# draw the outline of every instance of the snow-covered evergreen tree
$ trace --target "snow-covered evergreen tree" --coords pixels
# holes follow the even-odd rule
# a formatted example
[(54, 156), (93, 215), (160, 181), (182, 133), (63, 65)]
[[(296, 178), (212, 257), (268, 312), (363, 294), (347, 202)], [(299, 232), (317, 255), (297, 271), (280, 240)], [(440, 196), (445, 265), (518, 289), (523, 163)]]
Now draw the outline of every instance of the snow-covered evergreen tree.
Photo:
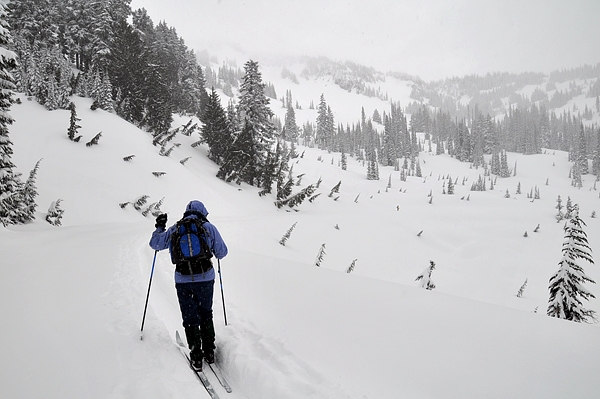
[(432, 290), (436, 287), (432, 280), (431, 279), (431, 275), (433, 271), (435, 268), (435, 264), (434, 262), (430, 260), (430, 265), (417, 277), (415, 281), (421, 281), (419, 286), (428, 290)]
[(315, 196), (311, 197), (314, 193), (316, 189), (315, 184), (311, 184), (306, 187), (297, 193), (290, 196), (290, 197), (275, 201), (275, 205), (279, 208), (287, 205), (288, 207), (293, 208), (301, 205), (308, 197), (310, 202), (312, 202), (316, 196), (320, 195), (320, 193)]
[(527, 285), (528, 281), (527, 278), (525, 281), (519, 289), (517, 294), (516, 296), (520, 298), (521, 298)]
[(280, 163), (282, 157), (284, 152), (286, 153), (288, 152), (282, 149), (286, 146), (283, 141), (278, 141), (275, 152), (269, 151), (263, 168), (262, 177), (260, 185), (262, 189), (259, 193), (260, 197), (271, 193), (273, 184), (277, 180)]
[(248, 123), (245, 123), (243, 129), (236, 137), (232, 143), (226, 158), (217, 173), (217, 177), (228, 182), (234, 181), (238, 184), (250, 181), (254, 182), (253, 173), (255, 169), (253, 166), (254, 159), (250, 151), (253, 145), (252, 128)]
[(284, 247), (287, 241), (291, 236), (291, 234), (295, 228), (297, 224), (297, 222), (295, 222), (286, 232), (282, 237), (280, 241), (278, 242)]
[(593, 159), (592, 173), (598, 177), (596, 178), (600, 177), (600, 128), (599, 128), (597, 133), (596, 144), (596, 148), (594, 152)]
[(237, 110), (237, 114), (243, 128), (232, 144), (227, 159), (218, 172), (217, 176), (227, 181), (245, 182), (251, 185), (260, 186), (264, 177), (267, 154), (271, 151), (275, 136), (275, 127), (271, 121), (273, 113), (269, 107), (270, 100), (265, 93), (265, 85), (262, 81), (262, 76), (258, 69), (258, 63), (251, 60), (245, 64), (245, 73), (240, 86), (240, 95)]
[(580, 125), (580, 130), (578, 138), (578, 146), (577, 157), (576, 162), (579, 167), (579, 171), (580, 175), (585, 175), (589, 173), (588, 158), (587, 142), (583, 124)]
[(91, 107), (92, 111), (98, 108), (108, 111), (113, 111), (112, 90), (112, 85), (107, 73), (102, 76), (97, 69), (92, 76), (92, 85), (90, 95), (94, 101)]
[(86, 147), (90, 147), (98, 144), (99, 140), (102, 136), (102, 131), (95, 135), (87, 144), (86, 142)]
[(334, 192), (335, 193), (339, 193), (340, 188), (342, 181), (340, 180), (332, 189), (328, 197), (333, 197)]
[(567, 200), (566, 207), (566, 211), (564, 215), (564, 218), (567, 219), (571, 219), (573, 214), (574, 208), (574, 206), (570, 197), (569, 195)]
[(328, 137), (328, 133), (329, 133), (327, 129), (328, 125), (328, 107), (323, 94), (321, 94), (319, 104), (317, 109), (316, 130), (316, 134), (315, 138), (317, 146), (321, 149), (325, 149), (329, 148), (330, 142), (331, 137)]
[(343, 170), (347, 170), (347, 156), (345, 152), (342, 152), (341, 155), (341, 169)]
[(559, 222), (564, 219), (565, 216), (562, 210), (563, 209), (562, 200), (560, 196), (561, 195), (558, 195), (557, 202), (555, 209), (557, 209), (557, 213), (555, 217), (557, 221), (558, 222)]
[(572, 186), (579, 188), (581, 188), (583, 183), (582, 182), (582, 176), (581, 163), (576, 161), (573, 166), (572, 177)]
[(547, 315), (577, 322), (586, 322), (590, 319), (595, 320), (595, 311), (583, 308), (582, 299), (596, 298), (588, 289), (584, 287), (584, 283), (595, 283), (591, 278), (587, 276), (578, 261), (581, 259), (593, 264), (592, 251), (588, 243), (586, 234), (582, 229), (586, 224), (580, 219), (578, 205), (574, 205), (571, 218), (564, 227), (565, 235), (562, 250), (562, 258), (559, 264), (559, 269), (550, 280), (549, 290), (550, 294)]
[(11, 159), (13, 152), (12, 147), (12, 143), (9, 138), (9, 133), (8, 126), (14, 121), (8, 112), (12, 103), (12, 92), (15, 88), (14, 79), (10, 72), (16, 65), (16, 54), (8, 50), (11, 41), (11, 37), (6, 20), (7, 16), (7, 1), (0, 0), (0, 224), (5, 225), (17, 223), (19, 211), (21, 206), (19, 192), (22, 184), (17, 173), (14, 170), (15, 166)]
[(46, 221), (50, 224), (54, 226), (61, 226), (62, 222), (61, 221), (64, 211), (60, 206), (62, 199), (58, 199), (57, 201), (53, 201), (50, 206), (47, 213), (46, 217)]
[(35, 201), (38, 194), (36, 185), (35, 185), (37, 173), (38, 173), (41, 159), (37, 161), (34, 167), (30, 172), (29, 176), (24, 185), (21, 191), (22, 202), (23, 210), (23, 223), (32, 222), (35, 218), (35, 213), (37, 206)]
[(206, 106), (203, 118), (204, 124), (201, 129), (201, 136), (203, 141), (206, 142), (209, 148), (208, 155), (209, 159), (221, 166), (233, 141), (232, 131), (225, 111), (221, 104), (220, 98), (215, 89), (212, 87)]
[(320, 248), (315, 262), (315, 266), (320, 267), (325, 255), (326, 255), (325, 248), (326, 244), (324, 243), (323, 243)]
[(415, 174), (416, 177), (422, 177), (422, 172), (419, 160), (417, 159), (416, 163)]
[(451, 195), (454, 194), (454, 189), (455, 185), (451, 177), (448, 178), (447, 194)]
[(357, 260), (358, 259), (354, 259), (351, 263), (347, 270), (347, 272), (348, 274), (352, 272), (355, 268)]
[(284, 128), (284, 139), (290, 141), (295, 142), (298, 138), (298, 127), (296, 123), (295, 111), (292, 105), (288, 104), (286, 113), (285, 117)]
[(72, 141), (78, 142), (81, 136), (77, 136), (78, 129), (82, 127), (76, 123), (82, 120), (77, 117), (76, 106), (72, 101), (69, 106), (70, 112), (70, 123), (67, 132), (68, 138)]

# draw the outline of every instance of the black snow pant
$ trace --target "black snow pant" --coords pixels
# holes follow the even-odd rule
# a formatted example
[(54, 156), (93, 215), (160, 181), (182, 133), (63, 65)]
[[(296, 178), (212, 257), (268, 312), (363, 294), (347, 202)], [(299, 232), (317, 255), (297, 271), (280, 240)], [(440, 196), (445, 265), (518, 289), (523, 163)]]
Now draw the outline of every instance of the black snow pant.
[(213, 321), (213, 313), (212, 308), (214, 288), (214, 280), (208, 281), (185, 283), (177, 283), (176, 288), (185, 331), (192, 360), (201, 359), (203, 356), (210, 360), (214, 359), (215, 339), (215, 333)]

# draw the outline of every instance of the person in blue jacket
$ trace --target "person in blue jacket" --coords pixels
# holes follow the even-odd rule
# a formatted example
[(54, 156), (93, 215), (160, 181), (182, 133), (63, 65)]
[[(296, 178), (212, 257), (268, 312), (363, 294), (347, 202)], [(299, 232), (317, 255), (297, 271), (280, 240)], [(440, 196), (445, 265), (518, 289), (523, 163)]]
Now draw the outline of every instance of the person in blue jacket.
[[(201, 370), (203, 357), (209, 363), (214, 363), (215, 335), (212, 309), (215, 273), (211, 259), (203, 259), (191, 264), (187, 261), (183, 262), (177, 260), (172, 247), (172, 236), (176, 231), (177, 223), (166, 229), (167, 214), (161, 214), (156, 219), (156, 229), (153, 233), (149, 244), (152, 249), (159, 251), (169, 248), (171, 259), (175, 266), (175, 284), (187, 340), (190, 351), (190, 359), (194, 368)], [(207, 243), (212, 253), (217, 259), (221, 259), (227, 255), (228, 249), (216, 227), (206, 219), (208, 212), (202, 202), (193, 199), (187, 206), (182, 219), (189, 218), (195, 218), (204, 221), (203, 225), (208, 234)]]

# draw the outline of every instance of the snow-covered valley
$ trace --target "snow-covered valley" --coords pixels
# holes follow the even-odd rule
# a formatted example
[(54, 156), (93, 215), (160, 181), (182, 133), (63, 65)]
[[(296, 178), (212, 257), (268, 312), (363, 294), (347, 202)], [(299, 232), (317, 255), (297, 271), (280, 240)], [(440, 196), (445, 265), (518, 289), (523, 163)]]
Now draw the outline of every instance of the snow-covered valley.
[[(206, 147), (190, 148), (197, 137), (177, 136), (180, 146), (168, 157), (160, 156), (149, 135), (111, 113), (90, 110), (91, 100), (74, 97), (81, 123), (82, 143), (67, 140), (69, 110), (49, 111), (20, 95), (22, 102), (10, 110), (16, 122), (10, 127), (15, 163), (24, 175), (42, 158), (38, 178), (38, 217), (33, 224), (0, 228), (0, 297), (4, 318), (0, 349), (0, 395), (9, 398), (198, 398), (206, 395), (174, 345), (173, 338), (181, 323), (169, 257), (164, 251), (157, 255), (143, 342), (140, 338), (140, 325), (154, 254), (148, 245), (155, 219), (118, 204), (149, 194), (151, 203), (164, 198), (162, 209), (174, 223), (190, 199), (202, 200), (231, 251), (221, 263), (228, 327), (224, 323), (220, 291), (217, 283), (214, 306), (218, 359), (235, 392), (218, 391), (222, 398), (596, 398), (600, 393), (600, 330), (597, 325), (574, 323), (547, 317), (548, 279), (557, 271), (564, 231), (554, 218), (557, 195), (579, 204), (592, 250), (598, 251), (600, 220), (589, 216), (600, 209), (600, 197), (594, 186), (595, 175), (585, 175), (581, 190), (571, 186), (567, 153), (549, 150), (537, 155), (509, 154), (509, 164), (518, 163), (517, 176), (496, 180), (494, 190), (473, 193), (469, 187), (483, 173), (446, 155), (420, 154), (423, 178), (410, 177), (403, 183), (394, 168), (380, 168), (381, 181), (367, 181), (365, 165), (351, 158), (345, 172), (338, 165), (340, 154), (300, 147), (303, 157), (293, 160), (294, 174), (304, 173), (303, 182), (322, 181), (316, 201), (300, 205), (298, 212), (275, 208), (273, 196), (259, 197), (256, 188), (225, 183), (215, 177), (218, 167), (206, 158)], [(62, 228), (50, 226), (43, 218), (49, 204), (60, 197), (65, 211)], [(433, 292), (419, 288), (415, 279), (432, 260), (437, 264), (432, 276), (437, 287)], [(441, 194), (448, 176), (458, 181), (454, 195)], [(592, 279), (600, 281), (597, 265), (581, 264)], [(98, 145), (88, 148), (83, 144), (100, 131), (104, 133)], [(321, 244), (327, 244), (321, 268), (314, 265)], [(298, 223), (284, 247), (278, 242), (293, 223)], [(340, 180), (341, 186), (337, 201), (327, 195)], [(600, 300), (594, 299), (584, 305), (600, 312)], [(529, 281), (521, 299), (515, 295), (525, 280)], [(540, 200), (526, 197), (537, 186)], [(179, 116), (173, 125), (184, 125), (188, 119)], [(600, 298), (598, 285), (587, 287)], [(354, 271), (345, 272), (356, 258)], [(193, 157), (183, 166), (178, 160)], [(519, 182), (524, 193), (515, 194)], [(122, 157), (135, 154), (127, 163)]]

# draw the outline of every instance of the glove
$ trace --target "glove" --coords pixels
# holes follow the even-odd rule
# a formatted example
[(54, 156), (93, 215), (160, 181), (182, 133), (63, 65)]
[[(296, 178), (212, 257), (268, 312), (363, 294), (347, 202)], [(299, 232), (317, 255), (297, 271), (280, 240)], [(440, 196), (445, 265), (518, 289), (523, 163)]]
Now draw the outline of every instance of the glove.
[(158, 228), (166, 228), (167, 218), (168, 220), (167, 214), (161, 214), (156, 218), (156, 222), (155, 227)]

